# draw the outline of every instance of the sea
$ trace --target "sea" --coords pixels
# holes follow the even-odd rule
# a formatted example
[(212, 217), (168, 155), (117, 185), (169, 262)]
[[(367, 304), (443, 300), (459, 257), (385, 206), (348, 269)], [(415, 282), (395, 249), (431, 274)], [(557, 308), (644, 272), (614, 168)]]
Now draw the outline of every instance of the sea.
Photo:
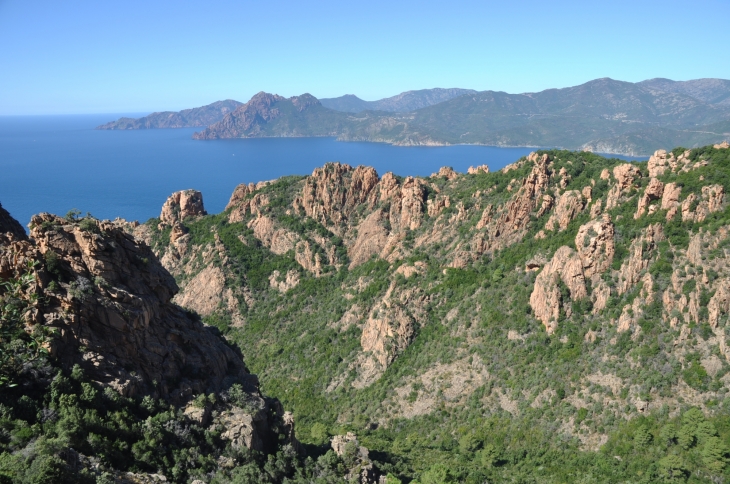
[(511, 148), (465, 145), (442, 147), (399, 147), (381, 143), (340, 142), (333, 138), (272, 138), (200, 141), (192, 139), (192, 134), (200, 128), (111, 131), (94, 130), (96, 126), (123, 116), (137, 117), (145, 114), (116, 114), (64, 116), (0, 116), (0, 204), (25, 226), (35, 213), (48, 212), (63, 215), (73, 208), (101, 219), (123, 218), (143, 222), (159, 215), (162, 204), (172, 192), (192, 188), (202, 192), (206, 209), (209, 213), (219, 213), (224, 209), (236, 184), (276, 179), (286, 175), (306, 175), (328, 162), (338, 161), (352, 166), (365, 165), (374, 167), (380, 175), (389, 171), (402, 176), (427, 176), (444, 166), (450, 166), (458, 172), (464, 172), (471, 166), (487, 164), (493, 172), (529, 153), (535, 148)]

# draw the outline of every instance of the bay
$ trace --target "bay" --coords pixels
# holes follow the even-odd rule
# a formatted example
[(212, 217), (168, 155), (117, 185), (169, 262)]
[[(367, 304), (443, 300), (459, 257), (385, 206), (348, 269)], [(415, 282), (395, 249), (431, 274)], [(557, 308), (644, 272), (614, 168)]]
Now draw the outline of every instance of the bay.
[(0, 204), (25, 226), (33, 214), (45, 211), (62, 215), (74, 207), (102, 219), (119, 217), (142, 221), (158, 216), (165, 199), (174, 191), (191, 188), (201, 190), (208, 213), (222, 212), (236, 184), (269, 180), (288, 175), (306, 175), (327, 162), (338, 161), (354, 166), (363, 165), (373, 166), (381, 176), (389, 170), (400, 176), (427, 176), (444, 166), (450, 166), (460, 173), (472, 166), (486, 164), (494, 171), (535, 150), (531, 148), (509, 148), (463, 145), (444, 147), (398, 147), (385, 144), (361, 142), (339, 142), (332, 138), (279, 138), (197, 141), (190, 138), (199, 128), (122, 131), (96, 131), (93, 127), (119, 117), (121, 113), (71, 116), (20, 116), (0, 117)]

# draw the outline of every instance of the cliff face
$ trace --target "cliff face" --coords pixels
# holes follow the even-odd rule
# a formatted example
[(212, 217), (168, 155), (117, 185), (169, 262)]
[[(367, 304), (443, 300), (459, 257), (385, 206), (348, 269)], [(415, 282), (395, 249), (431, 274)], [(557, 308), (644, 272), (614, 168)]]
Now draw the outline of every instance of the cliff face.
[(256, 378), (248, 374), (240, 355), (227, 346), (217, 334), (171, 301), (178, 290), (175, 281), (161, 265), (152, 251), (113, 223), (84, 219), (79, 222), (73, 222), (48, 214), (39, 214), (31, 220), (31, 242), (25, 242), (25, 251), (41, 264), (37, 270), (38, 288), (44, 295), (43, 308), (34, 315), (34, 322), (55, 329), (59, 336), (50, 342), (51, 354), (68, 368), (77, 363), (97, 382), (110, 386), (126, 396), (152, 395), (181, 403), (200, 393), (221, 391), (234, 382), (244, 381), (256, 392)]
[(49, 351), (66, 369), (77, 364), (95, 381), (128, 396), (152, 395), (180, 404), (201, 393), (221, 392), (234, 383), (241, 383), (253, 394), (258, 394), (258, 379), (248, 372), (240, 354), (227, 345), (215, 328), (203, 325), (197, 317), (171, 302), (179, 287), (148, 246), (124, 231), (126, 225), (89, 219), (70, 220), (47, 214), (33, 216), (29, 240), (23, 231), (18, 235), (19, 224), (4, 210), (0, 208), (2, 255), (0, 259), (0, 273), (4, 278), (16, 276), (33, 264), (36, 283), (32, 290), (42, 295), (41, 302), (29, 316), (29, 324), (53, 328), (56, 336), (49, 341)]

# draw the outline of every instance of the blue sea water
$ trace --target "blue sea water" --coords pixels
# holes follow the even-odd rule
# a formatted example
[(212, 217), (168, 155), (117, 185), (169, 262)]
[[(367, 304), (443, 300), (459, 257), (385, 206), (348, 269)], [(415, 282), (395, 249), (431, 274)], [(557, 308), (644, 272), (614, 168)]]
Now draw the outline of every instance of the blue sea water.
[(313, 169), (330, 161), (373, 166), (381, 175), (390, 170), (398, 175), (429, 175), (443, 166), (450, 166), (461, 173), (471, 166), (487, 163), (492, 170), (499, 169), (534, 150), (527, 148), (504, 148), (477, 146), (424, 147), (396, 147), (384, 144), (338, 142), (332, 138), (286, 138), (197, 141), (190, 138), (197, 129), (172, 129), (125, 131), (96, 131), (94, 126), (119, 118), (120, 114), (68, 116), (22, 116), (0, 117), (0, 204), (25, 226), (32, 215), (44, 211), (62, 215), (74, 207), (102, 219), (119, 217), (142, 221), (158, 216), (165, 199), (174, 191), (190, 188), (201, 190), (208, 213), (222, 212), (236, 184), (268, 180), (291, 174), (310, 174)]

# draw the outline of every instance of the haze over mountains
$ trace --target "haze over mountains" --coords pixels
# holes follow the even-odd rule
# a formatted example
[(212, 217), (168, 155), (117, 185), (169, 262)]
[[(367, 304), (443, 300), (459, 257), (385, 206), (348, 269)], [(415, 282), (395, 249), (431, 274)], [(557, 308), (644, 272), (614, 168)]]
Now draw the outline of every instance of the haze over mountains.
[[(320, 100), (308, 94), (286, 98), (274, 94), (258, 93), (249, 102), (229, 111), (211, 105), (178, 113), (180, 120), (172, 113), (156, 113), (140, 120), (123, 119), (98, 127), (102, 129), (133, 129), (171, 126), (171, 118), (179, 125), (196, 126), (209, 125), (205, 130), (194, 135), (195, 139), (332, 136), (344, 141), (372, 141), (407, 146), (421, 145), (478, 144), (501, 146), (534, 146), (567, 148), (632, 155), (648, 155), (656, 149), (680, 145), (690, 147), (719, 142), (730, 136), (730, 81), (719, 79), (702, 79), (678, 82), (662, 78), (633, 83), (602, 78), (574, 87), (547, 90), (536, 93), (511, 94), (495, 91), (475, 91), (460, 89), (434, 89), (408, 92), (370, 103), (352, 95)], [(206, 113), (206, 118), (193, 116), (193, 112)]]

